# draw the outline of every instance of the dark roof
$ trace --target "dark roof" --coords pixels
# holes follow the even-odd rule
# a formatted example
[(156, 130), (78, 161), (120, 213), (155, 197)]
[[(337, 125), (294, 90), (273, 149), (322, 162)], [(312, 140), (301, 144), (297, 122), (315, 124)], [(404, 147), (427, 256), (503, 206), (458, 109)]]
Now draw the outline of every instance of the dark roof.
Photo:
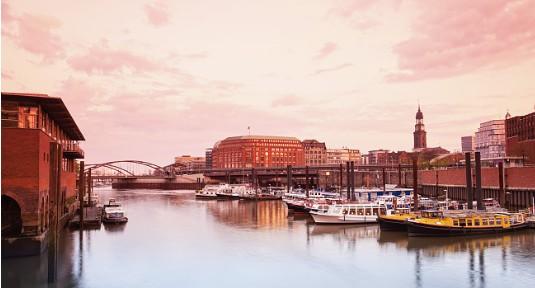
[(421, 112), (420, 105), (418, 105), (418, 110), (416, 114), (416, 119), (423, 119), (423, 113)]
[(42, 109), (47, 112), (51, 119), (53, 119), (72, 140), (86, 140), (61, 98), (57, 97), (51, 97), (45, 94), (26, 93), (1, 92), (2, 101), (15, 101), (20, 103), (24, 103), (41, 105)]

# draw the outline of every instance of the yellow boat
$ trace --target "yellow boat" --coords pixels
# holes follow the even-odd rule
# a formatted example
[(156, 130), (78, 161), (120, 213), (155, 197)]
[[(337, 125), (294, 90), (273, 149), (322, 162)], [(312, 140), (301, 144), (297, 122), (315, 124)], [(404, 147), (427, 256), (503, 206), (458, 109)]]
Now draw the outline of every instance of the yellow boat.
[(406, 221), (409, 219), (416, 218), (418, 214), (411, 212), (409, 208), (399, 208), (388, 214), (384, 215), (382, 214), (378, 216), (377, 220), (379, 224), (381, 230), (386, 231), (407, 231), (407, 225)]
[(446, 213), (442, 211), (423, 211), (421, 217), (407, 220), (407, 228), (409, 236), (454, 236), (471, 235), (490, 234), (508, 232), (528, 227), (525, 213), (514, 213), (500, 212), (496, 213), (469, 211), (449, 211)]

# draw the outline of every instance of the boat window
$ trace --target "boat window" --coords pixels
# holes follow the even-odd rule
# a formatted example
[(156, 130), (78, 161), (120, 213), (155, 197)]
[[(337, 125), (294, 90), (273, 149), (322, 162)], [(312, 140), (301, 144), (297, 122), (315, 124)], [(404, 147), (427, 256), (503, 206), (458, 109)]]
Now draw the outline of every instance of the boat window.
[(482, 225), (486, 226), (490, 223), (488, 223), (488, 219), (484, 218), (486, 219), (482, 219)]
[(363, 208), (359, 208), (357, 211), (357, 214), (360, 215), (364, 215), (364, 209)]
[(454, 221), (453, 219), (453, 225), (455, 226), (459, 226), (459, 220), (455, 219)]
[(380, 208), (381, 214), (385, 215), (386, 213), (386, 209), (385, 208), (381, 208), (381, 210)]
[(490, 218), (492, 219), (488, 219), (488, 224), (490, 225), (494, 225), (495, 223), (494, 224), (494, 219)]
[(373, 215), (378, 215), (378, 212), (379, 208), (373, 208)]
[(480, 226), (480, 219), (474, 219), (474, 226)]
[(472, 219), (466, 219), (466, 226), (472, 226)]
[(350, 208), (349, 213), (351, 215), (356, 215), (356, 209), (354, 208)]
[(366, 215), (371, 215), (371, 208), (366, 208)]
[(502, 223), (501, 218), (497, 218), (495, 219), (496, 225), (501, 225), (501, 221)]
[(466, 226), (466, 219), (460, 219), (459, 221), (459, 225), (462, 227)]

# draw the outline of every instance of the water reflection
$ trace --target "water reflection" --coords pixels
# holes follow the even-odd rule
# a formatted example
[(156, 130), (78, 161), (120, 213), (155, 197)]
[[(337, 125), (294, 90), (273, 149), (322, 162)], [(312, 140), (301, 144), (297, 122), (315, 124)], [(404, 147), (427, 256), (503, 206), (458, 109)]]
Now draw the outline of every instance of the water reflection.
[[(408, 238), (404, 232), (381, 232), (376, 225), (358, 226), (314, 225), (306, 213), (289, 213), (281, 201), (196, 201), (191, 191), (116, 191), (109, 189), (96, 189), (103, 201), (113, 197), (122, 202), (130, 221), (125, 225), (102, 226), (99, 230), (83, 231), (62, 231), (58, 254), (58, 282), (53, 287), (247, 287), (279, 287), (283, 286), (336, 287), (370, 286), (375, 287), (501, 287), (507, 285), (514, 287), (532, 287), (535, 279), (535, 231), (524, 231), (511, 234), (464, 238)], [(44, 256), (2, 260), (2, 287), (46, 287), (47, 262)]]

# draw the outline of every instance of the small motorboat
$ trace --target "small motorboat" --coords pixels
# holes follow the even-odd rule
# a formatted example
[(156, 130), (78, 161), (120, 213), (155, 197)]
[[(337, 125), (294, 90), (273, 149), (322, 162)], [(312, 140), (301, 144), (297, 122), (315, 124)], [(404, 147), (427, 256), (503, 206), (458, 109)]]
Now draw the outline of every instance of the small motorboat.
[(108, 202), (108, 204), (103, 205), (103, 210), (102, 221), (103, 223), (114, 224), (126, 223), (129, 219), (125, 216), (125, 212), (123, 208), (120, 203), (115, 200), (114, 198), (110, 198)]

